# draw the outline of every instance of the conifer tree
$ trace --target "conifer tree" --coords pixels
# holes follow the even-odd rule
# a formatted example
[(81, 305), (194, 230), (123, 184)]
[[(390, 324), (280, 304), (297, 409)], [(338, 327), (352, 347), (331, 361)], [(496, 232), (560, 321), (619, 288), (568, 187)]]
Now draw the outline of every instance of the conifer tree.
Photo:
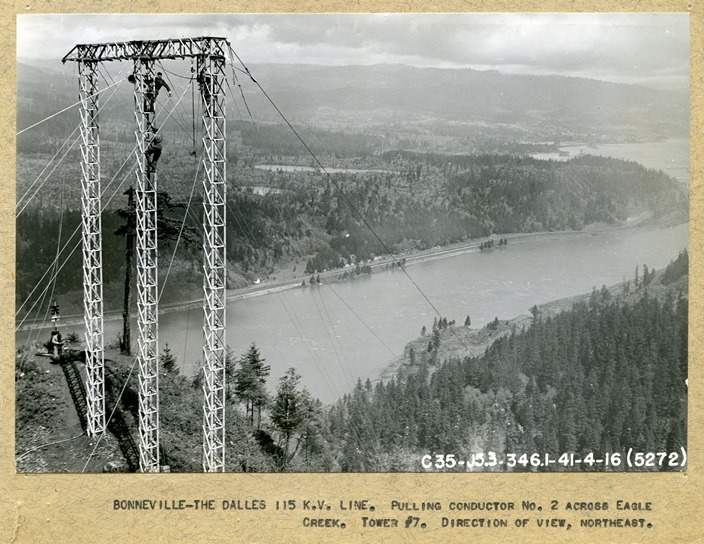
[(235, 394), (245, 403), (247, 414), (249, 417), (250, 426), (254, 427), (254, 413), (256, 408), (258, 412), (258, 427), (261, 423), (261, 409), (266, 404), (268, 397), (265, 386), (267, 378), (270, 372), (270, 366), (264, 364), (264, 360), (254, 342), (249, 349), (239, 360), (239, 367), (234, 371), (235, 385)]
[(176, 357), (172, 354), (167, 341), (164, 346), (162, 354), (158, 357), (163, 369), (168, 372), (177, 372), (176, 363)]
[(288, 463), (297, 452), (290, 453), (290, 442), (299, 429), (304, 426), (311, 415), (311, 398), (306, 388), (298, 389), (301, 377), (294, 368), (289, 368), (286, 373), (280, 380), (271, 413), (272, 423), (282, 436), (281, 445), (284, 453), (282, 461), (282, 470), (286, 470)]

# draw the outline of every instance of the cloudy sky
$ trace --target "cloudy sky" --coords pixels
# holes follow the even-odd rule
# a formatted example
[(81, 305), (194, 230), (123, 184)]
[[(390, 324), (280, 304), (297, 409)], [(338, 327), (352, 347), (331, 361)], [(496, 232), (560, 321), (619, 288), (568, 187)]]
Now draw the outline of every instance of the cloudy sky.
[(57, 61), (77, 43), (93, 43), (128, 40), (146, 40), (210, 35), (227, 38), (246, 65), (266, 62), (338, 65), (397, 63), (427, 67), (490, 69), (517, 74), (558, 74), (645, 85), (660, 88), (688, 90), (689, 83), (689, 18), (686, 14), (363, 14), (205, 15), (22, 15), (17, 17), (17, 56), (20, 61)]

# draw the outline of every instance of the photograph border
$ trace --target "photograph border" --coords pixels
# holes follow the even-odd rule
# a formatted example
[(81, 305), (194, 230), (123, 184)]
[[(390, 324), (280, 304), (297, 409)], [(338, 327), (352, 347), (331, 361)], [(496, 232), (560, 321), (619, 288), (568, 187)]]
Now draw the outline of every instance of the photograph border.
[[(515, 2), (496, 0), (437, 1), (429, 5), (419, 1), (357, 1), (352, 7), (345, 1), (187, 1), (169, 0), (65, 1), (28, 0), (3, 11), (0, 65), (6, 75), (0, 84), (0, 124), (6, 129), (0, 146), (3, 177), (0, 187), (0, 209), (5, 219), (0, 223), (1, 267), (2, 330), (0, 380), (0, 542), (328, 542), (374, 542), (382, 539), (392, 542), (597, 542), (699, 542), (704, 534), (701, 506), (704, 502), (701, 449), (704, 444), (700, 358), (704, 336), (702, 265), (702, 132), (704, 109), (704, 4), (678, 0), (608, 1), (590, 0), (552, 0)], [(688, 464), (686, 473), (513, 473), (294, 474), (16, 474), (15, 465), (14, 421), (15, 417), (14, 340), (15, 220), (16, 15), (47, 13), (350, 13), (460, 12), (688, 12), (690, 16), (690, 142)], [(513, 503), (515, 512), (508, 512), (509, 527), (485, 528), (443, 528), (442, 516), (458, 518), (492, 517), (490, 512), (448, 512), (449, 501)], [(641, 527), (579, 528), (580, 513), (563, 509), (566, 503), (609, 503), (609, 510), (599, 517), (647, 520)], [(372, 527), (368, 519), (407, 519), (412, 516), (425, 520), (428, 527), (383, 525)], [(139, 510), (121, 509), (121, 501), (157, 501), (159, 508)], [(312, 527), (303, 520), (340, 518), (347, 527)], [(573, 528), (538, 526), (538, 519), (567, 519)], [(180, 504), (214, 500), (215, 509), (180, 509)], [(304, 501), (333, 507), (327, 514), (304, 510)], [(444, 511), (422, 512), (421, 503), (442, 503)], [(294, 501), (296, 509), (276, 508), (277, 502)], [(617, 501), (636, 507), (617, 512)], [(524, 501), (542, 510), (523, 508)], [(559, 509), (551, 512), (552, 501), (557, 501)], [(234, 507), (224, 509), (225, 500)]]

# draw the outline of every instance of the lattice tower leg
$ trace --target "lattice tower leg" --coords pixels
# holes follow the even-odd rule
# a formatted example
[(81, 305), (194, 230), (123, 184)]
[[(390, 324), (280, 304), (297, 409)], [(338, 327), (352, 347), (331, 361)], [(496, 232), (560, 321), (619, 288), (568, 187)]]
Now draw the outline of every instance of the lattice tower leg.
[(204, 376), (203, 471), (208, 472), (221, 472), (225, 470), (225, 378), (226, 237), (226, 130), (224, 82), (224, 51), (219, 51), (199, 59), (198, 73), (203, 107), (204, 181), (204, 342), (203, 350)]
[(136, 60), (135, 67), (134, 96), (135, 100), (136, 134), (136, 221), (138, 337), (140, 468), (142, 472), (159, 472), (159, 433), (158, 352), (158, 278), (157, 255), (157, 175), (149, 172), (145, 154), (148, 144), (150, 123), (153, 118), (152, 84), (154, 77), (153, 60)]
[(103, 302), (101, 215), (100, 188), (100, 159), (97, 86), (97, 62), (78, 62), (81, 128), (82, 180), (82, 236), (85, 334), (86, 345), (87, 403), (87, 433), (92, 436), (101, 435), (106, 428), (105, 413)]

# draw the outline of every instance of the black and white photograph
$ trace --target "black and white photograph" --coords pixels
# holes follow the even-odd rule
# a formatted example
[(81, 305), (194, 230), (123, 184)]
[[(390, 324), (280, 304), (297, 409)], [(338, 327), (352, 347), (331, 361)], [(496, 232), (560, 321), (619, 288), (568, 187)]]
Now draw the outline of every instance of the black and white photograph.
[(689, 218), (690, 198), (690, 19), (688, 13), (508, 13), (166, 14), (18, 14), (16, 21), (16, 79), (15, 468), (17, 473), (236, 472), (274, 473), (661, 472), (687, 470)]

